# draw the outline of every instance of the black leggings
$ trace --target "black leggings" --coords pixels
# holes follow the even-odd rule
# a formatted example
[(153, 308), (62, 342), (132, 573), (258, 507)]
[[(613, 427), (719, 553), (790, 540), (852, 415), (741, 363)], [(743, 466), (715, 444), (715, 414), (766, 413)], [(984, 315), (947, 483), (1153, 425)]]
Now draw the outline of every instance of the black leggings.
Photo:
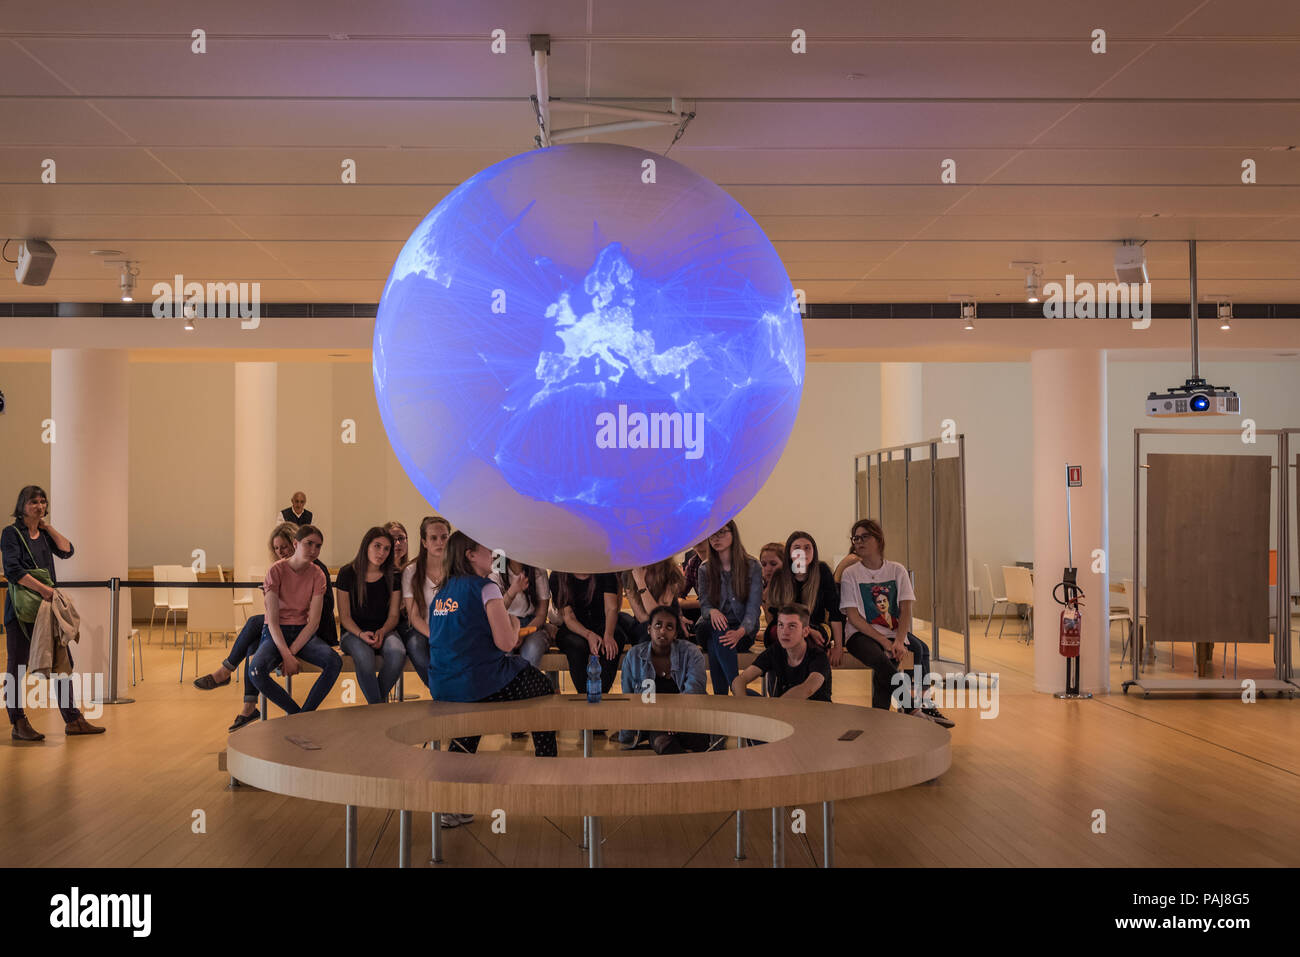
[[(559, 627), (555, 641), (556, 646), (567, 658), (570, 668), (570, 675), (577, 693), (585, 693), (587, 666), (591, 652), (586, 638), (574, 633), (564, 626)], [(618, 650), (612, 659), (605, 658), (601, 652), (597, 654), (601, 669), (602, 694), (608, 694), (612, 686), (623, 650), (629, 642), (629, 635), (624, 622), (620, 619), (615, 629), (614, 638)]]
[[(480, 702), (511, 701), (522, 700), (555, 694), (549, 679), (533, 666), (528, 665), (514, 679), (499, 691), (480, 700)], [(532, 735), (536, 756), (557, 757), (556, 731), (533, 731)], [(472, 754), (476, 753), (481, 737), (480, 735), (452, 739), (450, 750), (459, 750)]]
[[(893, 677), (898, 671), (897, 662), (889, 657), (878, 641), (858, 631), (846, 640), (845, 648), (856, 658), (872, 670), (872, 707), (889, 711), (894, 688)], [(909, 632), (906, 638), (906, 646), (913, 654), (916, 666), (921, 667), (922, 681), (929, 672), (929, 650), (925, 643)], [(900, 702), (905, 710), (920, 706), (921, 688), (913, 688), (911, 696), (900, 692)]]

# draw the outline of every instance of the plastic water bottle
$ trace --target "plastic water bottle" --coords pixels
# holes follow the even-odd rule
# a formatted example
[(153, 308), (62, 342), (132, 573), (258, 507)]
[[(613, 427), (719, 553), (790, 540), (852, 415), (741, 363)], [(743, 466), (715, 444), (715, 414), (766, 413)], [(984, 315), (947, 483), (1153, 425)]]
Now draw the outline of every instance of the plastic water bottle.
[(587, 668), (587, 699), (589, 703), (600, 703), (602, 690), (602, 672), (599, 660), (596, 654), (590, 654)]

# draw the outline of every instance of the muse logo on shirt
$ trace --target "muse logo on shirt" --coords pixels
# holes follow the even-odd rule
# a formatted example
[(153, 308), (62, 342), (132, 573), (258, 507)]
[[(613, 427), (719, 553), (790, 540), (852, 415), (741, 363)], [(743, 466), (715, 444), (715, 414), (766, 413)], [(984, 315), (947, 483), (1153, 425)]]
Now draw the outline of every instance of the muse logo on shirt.
[(864, 611), (864, 616), (868, 622), (893, 632), (897, 629), (900, 611), (897, 596), (897, 582), (893, 580), (887, 581), (858, 583)]
[(452, 599), (436, 599), (433, 613), (435, 615), (446, 615), (456, 611), (459, 606), (458, 602)]

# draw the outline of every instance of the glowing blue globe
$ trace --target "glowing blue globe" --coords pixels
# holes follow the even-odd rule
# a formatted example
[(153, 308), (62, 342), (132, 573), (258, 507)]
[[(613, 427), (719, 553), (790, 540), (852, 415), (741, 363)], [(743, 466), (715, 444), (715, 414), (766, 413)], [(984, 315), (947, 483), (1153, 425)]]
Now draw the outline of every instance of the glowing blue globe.
[(685, 550), (737, 514), (763, 485), (790, 437), (805, 377), (801, 317), (783, 263), (754, 219), (722, 189), (675, 161), (637, 149), (597, 144), (559, 146), (518, 155), (480, 172), (454, 190), (417, 226), (394, 264), (378, 308), (373, 347), (373, 375), (379, 411), (396, 455), (418, 490), (442, 514), (475, 539), (525, 562), (553, 569), (596, 572), (646, 564)]

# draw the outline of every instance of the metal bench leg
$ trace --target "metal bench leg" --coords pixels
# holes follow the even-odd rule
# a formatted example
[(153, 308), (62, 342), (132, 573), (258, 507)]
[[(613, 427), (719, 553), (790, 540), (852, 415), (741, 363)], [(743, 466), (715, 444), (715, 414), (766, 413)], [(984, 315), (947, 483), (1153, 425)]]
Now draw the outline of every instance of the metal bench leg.
[(772, 840), (773, 868), (785, 868), (785, 807), (773, 807), (772, 812)]
[[(443, 848), (439, 812), (434, 811), (431, 815), (432, 827), (430, 864), (444, 863)], [(440, 741), (431, 741), (429, 745), (430, 750), (440, 750)]]
[(399, 815), (399, 835), (398, 868), (410, 868), (411, 848), (412, 812), (408, 810), (400, 810)]
[[(735, 861), (741, 861), (746, 859), (744, 840), (744, 811), (739, 809), (736, 812), (736, 846), (734, 858)], [(738, 747), (745, 747), (747, 742), (743, 737), (738, 740)], [(766, 682), (763, 683), (766, 691)]]
[(822, 808), (823, 812), (823, 853), (824, 857), (823, 868), (834, 868), (834, 836), (833, 832), (834, 822), (834, 802), (823, 802)]
[(357, 807), (353, 805), (346, 805), (345, 810), (345, 868), (356, 868)]
[(599, 868), (603, 866), (602, 859), (601, 820), (599, 816), (591, 816), (586, 819), (589, 823), (588, 868)]

